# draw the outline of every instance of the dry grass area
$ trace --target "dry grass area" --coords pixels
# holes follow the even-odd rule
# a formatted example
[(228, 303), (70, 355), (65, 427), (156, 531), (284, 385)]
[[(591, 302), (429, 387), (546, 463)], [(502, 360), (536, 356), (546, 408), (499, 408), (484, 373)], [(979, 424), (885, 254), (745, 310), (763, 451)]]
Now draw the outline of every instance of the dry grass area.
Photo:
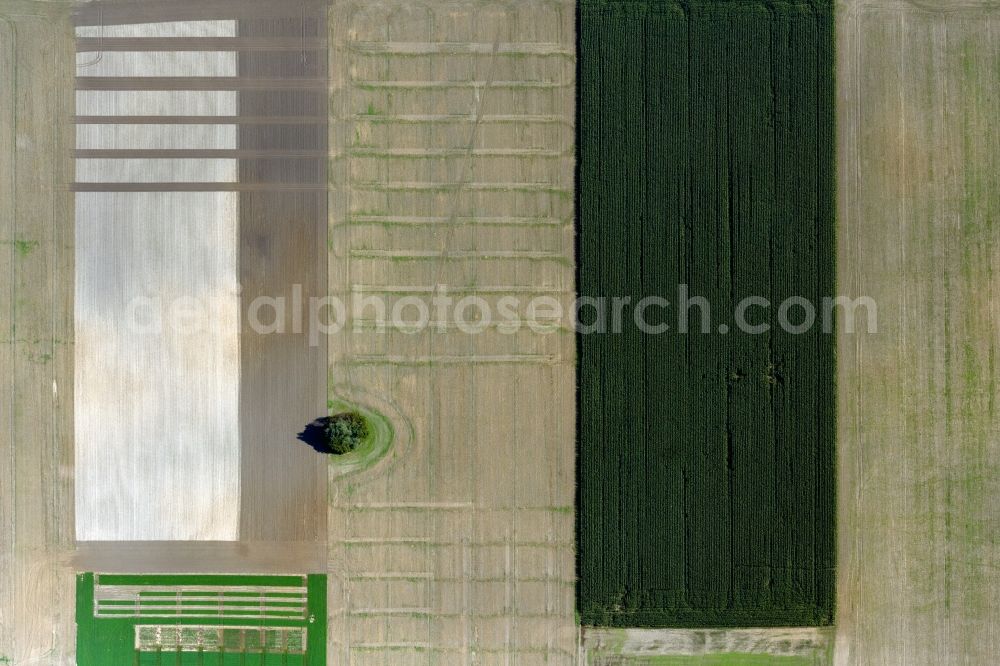
[(4, 0), (0, 5), (0, 274), (0, 525), (0, 664), (74, 664), (74, 577), (68, 561), (73, 544), (73, 366), (72, 353), (73, 331), (73, 228), (72, 195), (65, 186), (71, 179), (72, 125), (66, 121), (72, 113), (73, 39), (64, 4)]
[(1000, 97), (1000, 3), (859, 2), (843, 3), (838, 12), (839, 292), (874, 297), (879, 307), (877, 335), (842, 335), (839, 350), (839, 532), (837, 664), (988, 664), (1000, 653), (1000, 521), (1000, 416), (997, 412), (1000, 263), (1000, 193), (1000, 142), (997, 119)]

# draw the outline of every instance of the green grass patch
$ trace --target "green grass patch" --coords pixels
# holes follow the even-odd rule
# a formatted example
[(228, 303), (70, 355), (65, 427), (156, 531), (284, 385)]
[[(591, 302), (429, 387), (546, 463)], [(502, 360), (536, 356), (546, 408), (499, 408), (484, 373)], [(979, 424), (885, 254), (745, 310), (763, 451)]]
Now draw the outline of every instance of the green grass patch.
[[(292, 576), (224, 575), (118, 575), (83, 573), (76, 577), (77, 663), (81, 666), (105, 666), (109, 664), (200, 666), (233, 666), (251, 664), (262, 666), (320, 666), (326, 663), (327, 584), (325, 575)], [(152, 599), (143, 595), (140, 602), (129, 607), (106, 601), (101, 603), (102, 613), (111, 617), (95, 617), (95, 582), (105, 585), (150, 587), (152, 592), (163, 592), (163, 587), (174, 587), (175, 594), (182, 592), (181, 586), (215, 587), (219, 586), (276, 587), (305, 586), (306, 617), (299, 611), (268, 610), (268, 619), (247, 619), (238, 615), (250, 613), (255, 608), (233, 600), (228, 592), (220, 613), (206, 615), (206, 611), (186, 608), (184, 599), (169, 617), (135, 617), (135, 611), (149, 604), (172, 605), (172, 599)], [(226, 627), (302, 628), (307, 630), (307, 654), (285, 654), (280, 649), (266, 654), (250, 645), (244, 651), (237, 645), (218, 650), (180, 652), (168, 649), (135, 651), (136, 625), (160, 625)], [(286, 605), (282, 602), (268, 601), (269, 606)], [(285, 593), (265, 593), (268, 599)]]
[(342, 400), (334, 399), (328, 401), (328, 408), (332, 414), (355, 412), (364, 418), (368, 426), (368, 432), (353, 450), (340, 455), (330, 456), (330, 464), (336, 477), (345, 476), (370, 468), (382, 459), (390, 450), (394, 441), (395, 433), (392, 423), (388, 418), (374, 410), (360, 405), (354, 405)]
[(9, 241), (20, 258), (25, 258), (30, 255), (33, 251), (39, 247), (39, 241), (31, 240), (20, 240)]

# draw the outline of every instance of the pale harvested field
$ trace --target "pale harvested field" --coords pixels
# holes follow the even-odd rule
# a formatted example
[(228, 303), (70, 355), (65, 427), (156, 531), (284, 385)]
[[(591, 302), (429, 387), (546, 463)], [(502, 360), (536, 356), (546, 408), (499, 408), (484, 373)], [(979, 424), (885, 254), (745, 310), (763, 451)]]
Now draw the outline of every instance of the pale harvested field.
[(1000, 323), (1000, 134), (1000, 3), (906, 3), (861, 1), (842, 5), (838, 16), (839, 262), (841, 294), (872, 296), (880, 305), (877, 335), (842, 335), (839, 348), (839, 531), (837, 664), (994, 664), (1000, 657), (1000, 417), (997, 411), (998, 368), (996, 361)]
[[(329, 531), (330, 589), (329, 664), (573, 664), (577, 640), (574, 616), (574, 338), (566, 332), (501, 334), (494, 327), (472, 336), (450, 327), (416, 334), (376, 330), (378, 314), (368, 310), (361, 318), (362, 332), (337, 334), (331, 341), (332, 395), (376, 408), (395, 420), (396, 454), (362, 475), (332, 482)], [(441, 283), (457, 298), (477, 294), (494, 304), (500, 297), (549, 295), (568, 305), (573, 291), (572, 187), (574, 7), (569, 2), (399, 2), (338, 2), (332, 7), (331, 68), (334, 116), (331, 209), (331, 291), (344, 296), (357, 285), (391, 303), (406, 297), (430, 298), (423, 290)]]

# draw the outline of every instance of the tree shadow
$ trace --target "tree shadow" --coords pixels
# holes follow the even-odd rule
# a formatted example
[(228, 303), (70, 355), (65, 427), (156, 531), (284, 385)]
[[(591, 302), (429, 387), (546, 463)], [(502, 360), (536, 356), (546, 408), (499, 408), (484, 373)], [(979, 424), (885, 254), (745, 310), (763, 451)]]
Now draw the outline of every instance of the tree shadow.
[(296, 438), (313, 448), (317, 453), (328, 455), (333, 453), (330, 447), (326, 433), (327, 426), (330, 421), (331, 417), (328, 416), (317, 419), (308, 425)]

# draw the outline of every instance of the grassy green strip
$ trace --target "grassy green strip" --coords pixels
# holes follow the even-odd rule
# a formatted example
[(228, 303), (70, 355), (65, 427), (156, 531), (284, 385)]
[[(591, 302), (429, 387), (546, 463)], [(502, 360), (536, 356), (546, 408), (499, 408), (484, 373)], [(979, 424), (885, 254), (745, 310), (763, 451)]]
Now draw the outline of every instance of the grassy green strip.
[(209, 586), (272, 587), (301, 587), (304, 579), (300, 576), (275, 576), (205, 575), (198, 574), (190, 575), (140, 575), (98, 574), (100, 585), (139, 586)]

